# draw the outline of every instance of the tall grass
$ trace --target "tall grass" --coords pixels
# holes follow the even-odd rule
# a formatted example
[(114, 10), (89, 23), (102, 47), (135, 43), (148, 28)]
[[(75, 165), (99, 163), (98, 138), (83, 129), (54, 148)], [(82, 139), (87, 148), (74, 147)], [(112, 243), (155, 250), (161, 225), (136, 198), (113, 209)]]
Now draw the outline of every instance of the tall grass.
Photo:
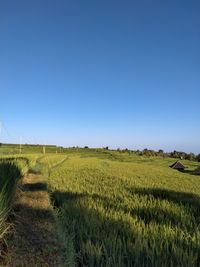
[(10, 159), (1, 159), (0, 162), (0, 241), (1, 241), (8, 230), (9, 229), (9, 225), (7, 223), (7, 218), (11, 209), (13, 205), (16, 190), (17, 184), (19, 180), (26, 171), (28, 167), (27, 168), (27, 163), (26, 161), (13, 158), (8, 158)]
[(139, 157), (135, 157), (124, 161), (111, 159), (90, 158), (85, 155), (85, 157), (70, 158), (65, 162), (52, 170), (48, 181), (51, 192), (51, 197), (55, 207), (59, 210), (59, 215), (65, 239), (69, 242), (70, 257), (74, 263), (74, 257), (78, 266), (114, 266), (118, 267), (129, 266), (200, 266), (200, 177), (175, 171), (168, 167), (171, 159), (152, 159), (146, 160)]

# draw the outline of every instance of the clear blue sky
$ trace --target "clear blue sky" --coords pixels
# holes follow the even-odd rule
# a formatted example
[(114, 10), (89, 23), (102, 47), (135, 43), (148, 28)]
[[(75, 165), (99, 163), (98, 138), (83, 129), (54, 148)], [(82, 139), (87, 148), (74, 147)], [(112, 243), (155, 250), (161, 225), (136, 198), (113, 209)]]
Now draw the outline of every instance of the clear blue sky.
[(67, 146), (79, 145), (121, 147), (126, 147), (135, 149), (148, 147), (155, 149), (192, 151), (196, 153), (200, 153), (200, 17), (200, 1), (190, 0), (154, 0), (150, 1), (136, 0), (129, 1), (123, 0), (85, 0), (57, 1), (53, 0), (11, 1), (7, 0), (0, 2), (0, 117), (7, 129), (1, 135), (1, 139), (5, 142), (19, 142), (19, 136), (22, 135), (24, 142), (42, 143), (44, 142)]

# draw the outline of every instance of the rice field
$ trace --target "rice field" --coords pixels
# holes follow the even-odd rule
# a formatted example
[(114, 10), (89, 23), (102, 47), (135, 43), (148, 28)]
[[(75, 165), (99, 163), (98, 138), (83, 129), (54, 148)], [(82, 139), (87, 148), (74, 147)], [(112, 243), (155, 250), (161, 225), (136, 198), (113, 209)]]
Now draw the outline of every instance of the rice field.
[(52, 202), (55, 208), (62, 231), (62, 237), (66, 244), (68, 266), (188, 266), (200, 266), (200, 177), (189, 172), (199, 166), (196, 162), (183, 161), (188, 168), (185, 173), (174, 170), (168, 167), (175, 160), (168, 158), (146, 158), (126, 154), (122, 156), (116, 153), (72, 154), (67, 155), (67, 159), (57, 166), (53, 167), (48, 176), (48, 185)]
[(57, 222), (59, 235), (65, 248), (66, 266), (96, 266), (111, 266), (115, 267), (138, 266), (167, 266), (200, 266), (200, 176), (193, 171), (199, 168), (199, 163), (190, 161), (182, 161), (187, 167), (184, 173), (168, 168), (175, 160), (170, 158), (148, 157), (137, 156), (133, 153), (120, 153), (115, 151), (87, 150), (70, 150), (64, 153), (56, 154), (29, 154), (5, 156), (0, 161), (0, 238), (3, 239), (8, 229), (7, 219), (13, 205), (18, 181), (28, 171), (45, 177), (51, 201)]
[(12, 207), (14, 203), (15, 196), (17, 184), (20, 179), (27, 170), (28, 170), (27, 159), (23, 158), (16, 157), (10, 158), (6, 157), (0, 159), (0, 241), (1, 243), (4, 238), (4, 237), (8, 230), (10, 225), (7, 223), (7, 219)]

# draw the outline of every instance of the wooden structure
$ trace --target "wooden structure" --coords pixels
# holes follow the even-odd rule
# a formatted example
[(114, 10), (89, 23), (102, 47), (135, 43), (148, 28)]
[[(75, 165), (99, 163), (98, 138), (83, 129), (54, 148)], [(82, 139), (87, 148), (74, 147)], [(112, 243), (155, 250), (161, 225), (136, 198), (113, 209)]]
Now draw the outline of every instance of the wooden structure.
[(182, 171), (186, 168), (180, 161), (177, 161), (170, 166), (170, 167), (177, 170)]

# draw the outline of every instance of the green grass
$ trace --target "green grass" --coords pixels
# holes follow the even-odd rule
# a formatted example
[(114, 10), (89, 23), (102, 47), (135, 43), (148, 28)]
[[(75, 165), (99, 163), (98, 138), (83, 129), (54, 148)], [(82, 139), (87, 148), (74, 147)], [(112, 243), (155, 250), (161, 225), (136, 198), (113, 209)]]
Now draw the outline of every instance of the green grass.
[[(4, 155), (8, 154), (12, 155), (16, 154), (20, 154), (20, 145), (18, 144), (1, 144), (0, 147), (0, 155)], [(43, 145), (36, 145), (22, 144), (21, 148), (22, 152), (22, 154), (42, 154), (43, 152)], [(58, 152), (58, 148), (55, 146), (51, 145), (47, 145), (46, 148), (46, 152), (49, 153), (56, 153), (57, 150)]]
[(67, 266), (114, 266), (118, 267), (129, 266), (200, 266), (200, 176), (198, 175), (199, 163), (190, 161), (182, 161), (187, 167), (185, 172), (179, 172), (168, 167), (176, 160), (171, 158), (147, 157), (138, 156), (132, 152), (123, 153), (98, 149), (66, 149), (59, 153), (55, 154), (55, 147), (51, 147), (51, 152), (43, 156), (40, 151), (41, 147), (31, 147), (22, 154), (8, 155), (3, 157), (0, 161), (0, 235), (2, 239), (8, 228), (7, 218), (12, 206), (16, 189), (16, 185), (21, 176), (28, 171), (35, 173), (41, 173), (47, 178), (48, 188), (55, 211), (59, 228), (60, 237), (65, 244)]
[(19, 159), (15, 158), (2, 158), (4, 159), (0, 159), (0, 241), (1, 243), (3, 239), (9, 228), (9, 226), (7, 222), (7, 219), (13, 205), (16, 191), (17, 184), (19, 180), (22, 176), (27, 170), (27, 160), (23, 158)]
[[(52, 169), (48, 181), (52, 200), (58, 211), (60, 222), (67, 245), (69, 264), (74, 265), (74, 260), (78, 266), (200, 266), (200, 176), (189, 173), (183, 173), (173, 170), (168, 166), (175, 160), (168, 158), (145, 158), (129, 154), (123, 155), (117, 152), (99, 153), (94, 151), (89, 153), (68, 154), (68, 159), (56, 167)], [(183, 161), (190, 171), (199, 167), (198, 163)]]

